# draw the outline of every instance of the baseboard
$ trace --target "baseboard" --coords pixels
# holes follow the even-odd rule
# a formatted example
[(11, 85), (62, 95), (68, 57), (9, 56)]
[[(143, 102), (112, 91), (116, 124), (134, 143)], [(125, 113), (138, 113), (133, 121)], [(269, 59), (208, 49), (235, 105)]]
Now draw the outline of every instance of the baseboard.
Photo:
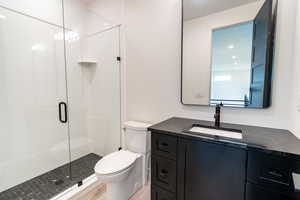
[(52, 200), (83, 200), (81, 199), (89, 200), (93, 198), (97, 195), (100, 195), (105, 192), (106, 188), (104, 184), (101, 184), (101, 182), (99, 182), (95, 174), (82, 181), (84, 182), (83, 183), (80, 187), (76, 185), (70, 188), (62, 193), (51, 199)]

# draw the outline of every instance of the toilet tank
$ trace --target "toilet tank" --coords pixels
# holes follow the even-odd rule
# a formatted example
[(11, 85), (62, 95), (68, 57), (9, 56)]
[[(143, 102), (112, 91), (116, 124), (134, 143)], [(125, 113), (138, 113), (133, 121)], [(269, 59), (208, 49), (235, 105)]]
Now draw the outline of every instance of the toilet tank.
[(124, 135), (125, 139), (124, 143), (125, 145), (125, 149), (136, 153), (145, 154), (150, 151), (151, 141), (150, 133), (146, 129), (151, 126), (151, 124), (142, 122), (132, 121), (128, 121), (124, 123), (125, 134), (124, 132)]

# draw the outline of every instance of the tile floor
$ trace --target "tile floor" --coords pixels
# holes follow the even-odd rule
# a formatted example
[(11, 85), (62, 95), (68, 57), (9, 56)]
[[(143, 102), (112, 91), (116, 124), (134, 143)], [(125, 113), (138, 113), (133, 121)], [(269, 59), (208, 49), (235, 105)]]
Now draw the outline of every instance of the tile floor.
[[(95, 154), (89, 154), (77, 160), (65, 165), (39, 176), (25, 182), (12, 188), (0, 193), (0, 200), (47, 200), (55, 196), (70, 187), (77, 184), (81, 180), (85, 179), (94, 173), (94, 167), (97, 162), (102, 158)], [(70, 168), (72, 172), (72, 179), (69, 178), (70, 174)]]
[[(65, 165), (42, 175), (19, 185), (1, 193), (0, 194), (0, 200), (47, 200), (63, 191), (69, 187), (76, 184), (78, 181), (83, 179), (93, 174), (94, 173), (93, 168), (95, 164), (101, 157), (95, 154), (89, 154), (75, 161), (73, 161), (71, 165), (73, 174), (75, 175), (71, 181), (67, 178), (69, 174), (69, 165)], [(95, 184), (95, 185), (75, 197), (69, 200), (109, 200), (106, 195), (106, 186), (103, 184)], [(144, 187), (133, 196), (130, 200), (150, 200), (150, 184)], [(61, 184), (57, 185), (55, 184), (55, 180), (64, 180)]]

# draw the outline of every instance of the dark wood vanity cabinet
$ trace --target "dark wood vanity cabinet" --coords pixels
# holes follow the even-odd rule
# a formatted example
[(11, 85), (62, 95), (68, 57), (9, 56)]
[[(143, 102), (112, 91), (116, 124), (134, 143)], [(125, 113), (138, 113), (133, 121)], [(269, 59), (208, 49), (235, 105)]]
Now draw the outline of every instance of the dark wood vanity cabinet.
[(246, 200), (294, 200), (277, 192), (270, 190), (267, 189), (263, 187), (256, 185), (248, 183), (247, 182), (246, 193)]
[(178, 180), (182, 183), (178, 185), (178, 199), (187, 200), (240, 200), (244, 198), (246, 165), (246, 151), (244, 150), (207, 142), (203, 142), (198, 140), (191, 140), (179, 139), (178, 154), (179, 164), (178, 162), (179, 167), (177, 172)]
[(300, 192), (295, 189), (292, 173), (300, 173), (300, 161), (288, 157), (268, 154), (268, 153), (256, 151), (248, 151), (247, 181), (246, 194), (246, 200), (300, 200)]
[(175, 161), (166, 159), (167, 158), (162, 158), (158, 156), (153, 156), (152, 159), (152, 173), (153, 171), (152, 181), (158, 186), (164, 189), (175, 193), (177, 188), (177, 179), (176, 181), (177, 174), (176, 167), (177, 165)]
[(151, 199), (154, 200), (175, 200), (176, 198), (176, 193), (172, 193), (160, 188), (161, 187), (158, 187), (154, 185), (152, 185), (151, 188)]
[(275, 190), (275, 191), (284, 193), (293, 191), (293, 183), (292, 172), (293, 160), (288, 158), (283, 158), (285, 157), (270, 155), (265, 153), (250, 151), (248, 153), (248, 159), (247, 182), (262, 186), (265, 188)]
[(246, 163), (246, 150), (229, 147), (222, 145), (194, 140), (188, 140), (156, 133), (152, 133), (152, 200), (167, 200), (171, 199), (184, 200), (240, 200), (244, 199)]
[(169, 136), (161, 134), (152, 133), (151, 142), (152, 153), (151, 166), (151, 180), (152, 184), (151, 189), (151, 200), (176, 200), (177, 184), (177, 148), (178, 138), (173, 136)]
[(154, 200), (300, 200), (300, 191), (296, 191), (294, 186), (292, 172), (300, 173), (300, 161), (283, 156), (278, 156), (264, 152), (250, 150), (245, 147), (235, 147), (229, 144), (223, 144), (212, 141), (205, 141), (198, 139), (180, 137), (152, 132), (152, 167), (151, 171), (152, 183), (151, 199)]

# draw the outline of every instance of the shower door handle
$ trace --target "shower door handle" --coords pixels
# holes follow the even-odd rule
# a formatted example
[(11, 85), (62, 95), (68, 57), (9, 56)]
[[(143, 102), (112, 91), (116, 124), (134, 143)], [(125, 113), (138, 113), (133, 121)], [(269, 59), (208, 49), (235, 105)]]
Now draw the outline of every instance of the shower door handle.
[[(68, 105), (64, 102), (60, 102), (58, 106), (59, 108), (59, 121), (62, 123), (67, 123), (68, 119), (67, 106)], [(64, 114), (62, 113), (63, 111), (64, 113)]]

